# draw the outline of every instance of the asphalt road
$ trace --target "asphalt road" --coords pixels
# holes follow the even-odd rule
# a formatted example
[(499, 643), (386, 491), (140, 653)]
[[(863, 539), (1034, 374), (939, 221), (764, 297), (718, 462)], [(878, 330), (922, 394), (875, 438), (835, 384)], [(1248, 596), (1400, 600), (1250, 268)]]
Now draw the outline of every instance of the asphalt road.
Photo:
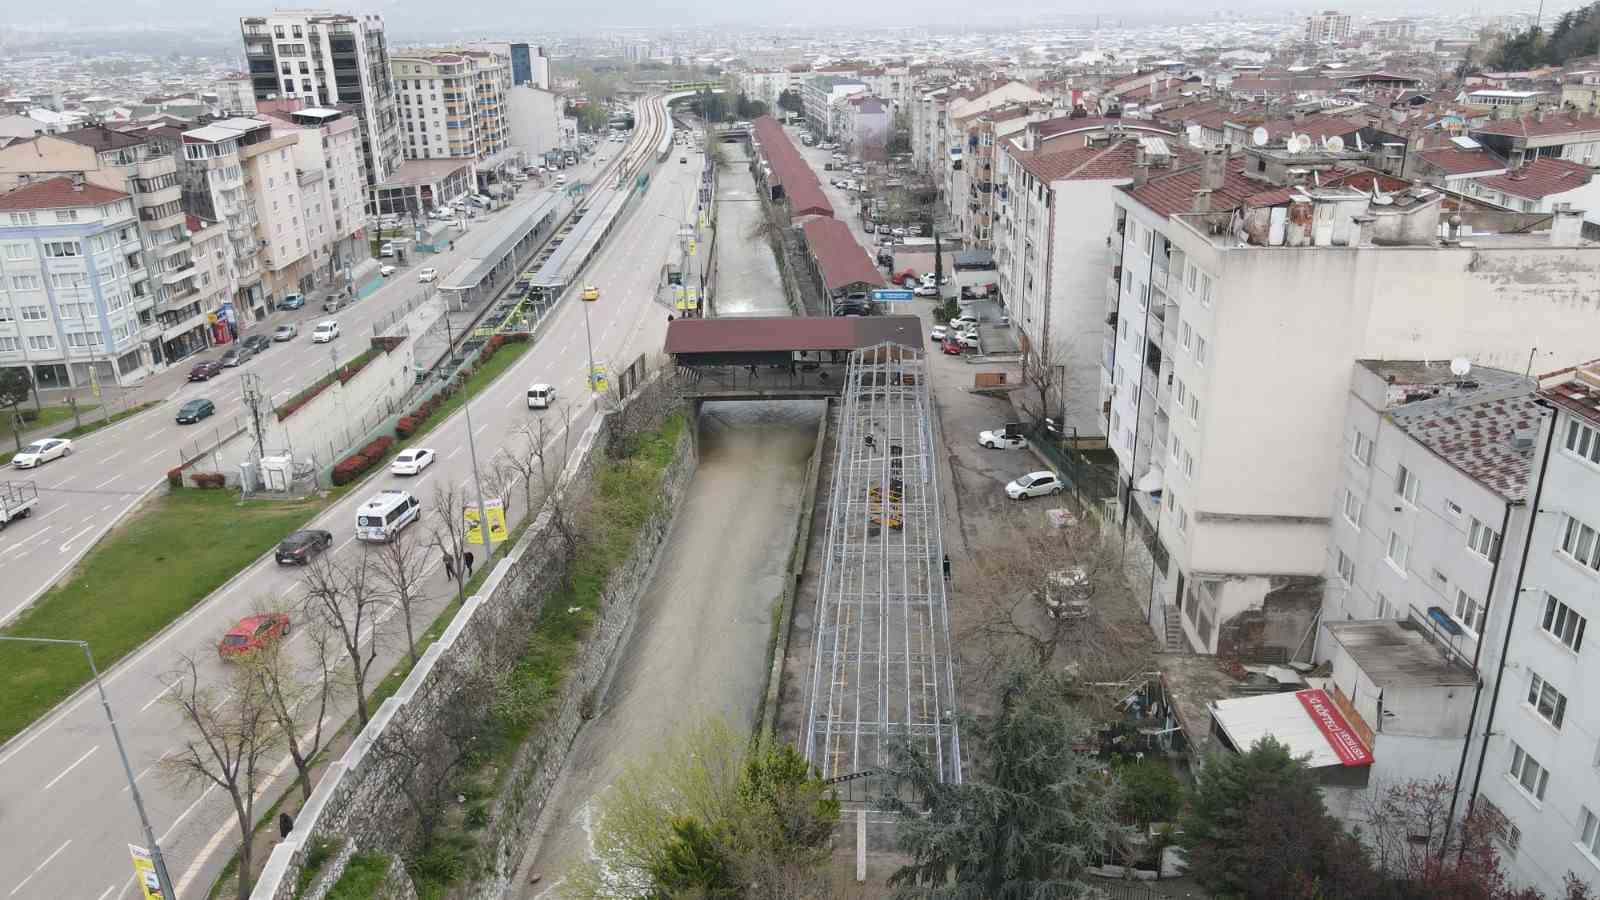
[[(9, 836), (0, 854), (14, 897), (65, 897), (104, 900), (135, 895), (126, 845), (143, 841), (102, 711), (91, 695), (85, 693), (0, 750), (0, 832)], [(213, 650), (220, 634), (265, 599), (292, 599), (299, 591), (299, 571), (278, 566), (267, 556), (253, 564), (177, 624), (107, 673), (106, 683), (149, 814), (182, 898), (204, 891), (221, 870), (238, 839), (231, 804), (223, 790), (179, 787), (155, 767), (159, 759), (176, 747), (183, 730), (179, 717), (162, 699), (172, 690), (168, 676), (181, 653), (196, 656), (202, 679), (221, 679), (226, 671)], [(676, 220), (696, 185), (700, 160), (685, 166), (670, 160), (655, 170), (648, 191), (602, 249), (583, 279), (601, 287), (602, 297), (589, 311), (596, 358), (626, 362), (639, 353), (660, 351), (668, 311), (653, 302), (659, 264), (675, 241)], [(583, 385), (586, 360), (584, 311), (570, 297), (529, 352), (501, 379), (475, 399), (470, 410), (480, 460), (496, 452), (516, 428), (537, 414), (525, 408), (526, 385), (541, 380), (557, 385), (576, 433), (588, 425), (594, 410)], [(334, 552), (343, 560), (367, 550), (352, 539), (355, 507), (381, 488), (404, 487), (424, 501), (424, 527), (433, 484), (441, 479), (460, 484), (470, 480), (466, 422), (460, 411), (429, 435), (440, 461), (416, 478), (377, 477), (326, 511), (311, 525), (334, 532)], [(274, 756), (260, 790), (259, 812), (292, 784), (292, 769), (286, 757)], [(420, 615), (428, 621), (448, 600), (452, 586), (436, 568), (425, 582), (431, 595)], [(405, 652), (403, 640), (380, 640), (380, 670), (385, 671)], [(81, 452), (57, 469), (92, 461), (94, 454)], [(354, 705), (347, 700), (334, 715), (342, 721)], [(513, 501), (513, 522), (525, 512)], [(391, 609), (383, 628), (397, 625)], [(129, 446), (134, 442), (118, 440), (106, 446)]]
[[(164, 481), (166, 471), (180, 464), (180, 450), (213, 442), (220, 428), (223, 437), (245, 419), (239, 375), (247, 371), (260, 377), (267, 392), (279, 403), (330, 369), (329, 345), (310, 343), (311, 326), (325, 317), (339, 320), (342, 336), (334, 344), (340, 359), (348, 359), (365, 347), (375, 322), (423, 294), (414, 271), (432, 265), (444, 276), (492, 235), (497, 225), (535, 201), (540, 191), (524, 189), (510, 206), (472, 221), (468, 231), (455, 237), (456, 250), (438, 254), (416, 254), (375, 292), (335, 314), (323, 313), (319, 302), (297, 311), (276, 312), (243, 334), (267, 334), (286, 321), (300, 324), (300, 335), (206, 382), (178, 382), (155, 408), (74, 441), (72, 455), (30, 470), (0, 469), (0, 480), (33, 480), (39, 489), (39, 503), (28, 520), (0, 532), (0, 566), (7, 589), (0, 593), (0, 625), (10, 620), (64, 575), (121, 516)], [(176, 425), (175, 412), (186, 400), (202, 397), (215, 401), (217, 414), (195, 425)], [(184, 378), (195, 360), (220, 358), (224, 348), (215, 348), (180, 364)], [(602, 165), (591, 159), (574, 177), (589, 177)]]

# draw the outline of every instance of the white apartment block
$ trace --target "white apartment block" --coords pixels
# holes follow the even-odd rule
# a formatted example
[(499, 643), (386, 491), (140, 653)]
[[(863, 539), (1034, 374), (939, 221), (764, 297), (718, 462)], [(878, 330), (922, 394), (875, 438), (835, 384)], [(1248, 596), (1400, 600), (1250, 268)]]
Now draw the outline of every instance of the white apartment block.
[(1530, 884), (1550, 896), (1562, 896), (1564, 875), (1570, 871), (1592, 884), (1600, 881), (1600, 707), (1587, 703), (1583, 692), (1600, 677), (1598, 637), (1587, 634), (1587, 625), (1600, 614), (1600, 359), (1541, 378), (1539, 400), (1548, 410), (1528, 489), (1531, 532), (1506, 543), (1502, 557), (1514, 580), (1494, 613), (1483, 672), (1493, 679), (1475, 734), (1480, 742), (1468, 764), (1463, 794), (1503, 815), (1502, 862), (1514, 884)]
[(1330, 10), (1306, 17), (1304, 31), (1304, 40), (1310, 43), (1322, 44), (1341, 43), (1349, 39), (1351, 32), (1351, 17), (1347, 14)]
[(267, 16), (245, 17), (240, 20), (247, 62), (256, 99), (299, 98), (306, 107), (332, 108), (345, 103), (359, 106), (369, 211), (375, 211), (376, 187), (394, 174), (402, 162), (399, 118), (390, 77), (390, 65), (383, 19), (376, 15), (357, 16), (315, 11), (279, 11)]
[(407, 159), (423, 160), (445, 158), (471, 161), (482, 189), (505, 179), (516, 156), (507, 115), (507, 93), (511, 88), (510, 61), (482, 51), (425, 50), (403, 52), (392, 57), (391, 65), (401, 115), (404, 149)]
[(258, 110), (252, 78), (248, 74), (234, 73), (222, 77), (213, 84), (218, 97), (217, 107), (219, 115), (223, 117), (246, 116), (255, 116)]
[(300, 174), (302, 217), (314, 283), (346, 285), (352, 266), (367, 258), (363, 210), (365, 185), (358, 119), (333, 109), (304, 109), (271, 117), (273, 136), (296, 138), (291, 150), (293, 165)]
[(86, 182), (82, 177), (63, 176), (42, 180), (0, 195), (0, 368), (26, 367), (40, 390), (92, 385), (128, 385), (142, 376), (148, 366), (140, 351), (141, 326), (129, 282), (129, 258), (138, 259), (142, 248), (132, 199), (125, 193)]
[(521, 152), (524, 159), (531, 162), (551, 151), (575, 149), (577, 134), (577, 120), (564, 117), (564, 105), (560, 96), (552, 92), (529, 85), (517, 85), (506, 94), (507, 118), (511, 144)]
[(1109, 443), (1117, 455), (1120, 486), (1115, 519), (1156, 562), (1150, 607), (1157, 634), (1205, 653), (1234, 654), (1265, 646), (1299, 653), (1322, 601), (1331, 523), (1329, 508), (1348, 449), (1344, 419), (1353, 359), (1466, 359), (1481, 365), (1520, 370), (1533, 346), (1552, 364), (1576, 361), (1592, 346), (1593, 312), (1563, 299), (1600, 289), (1600, 246), (1582, 239), (1580, 214), (1566, 210), (1552, 218), (1465, 207), (1448, 220), (1441, 212), (1442, 194), (1423, 186), (1373, 199), (1370, 174), (1340, 172), (1343, 156), (1259, 148), (1238, 159), (1209, 151), (1200, 164), (1119, 189), (1114, 216), (1102, 390)]

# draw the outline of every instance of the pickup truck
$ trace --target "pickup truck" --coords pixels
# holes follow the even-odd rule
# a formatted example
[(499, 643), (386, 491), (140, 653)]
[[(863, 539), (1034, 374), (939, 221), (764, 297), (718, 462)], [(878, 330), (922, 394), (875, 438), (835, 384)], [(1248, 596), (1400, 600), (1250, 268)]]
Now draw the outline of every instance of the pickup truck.
[(0, 529), (6, 527), (12, 520), (29, 516), (33, 507), (39, 502), (36, 485), (31, 481), (0, 481)]

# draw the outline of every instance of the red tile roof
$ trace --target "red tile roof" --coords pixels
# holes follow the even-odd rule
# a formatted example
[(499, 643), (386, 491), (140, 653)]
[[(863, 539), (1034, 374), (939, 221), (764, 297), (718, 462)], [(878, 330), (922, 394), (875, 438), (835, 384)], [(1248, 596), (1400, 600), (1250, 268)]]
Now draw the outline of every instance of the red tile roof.
[(829, 218), (818, 218), (806, 222), (803, 228), (810, 254), (816, 259), (826, 290), (831, 291), (859, 283), (874, 287), (886, 286), (884, 278), (845, 223)]
[(1447, 148), (1423, 151), (1419, 155), (1422, 160), (1450, 175), (1461, 175), (1506, 169), (1507, 162), (1494, 154), (1481, 150), (1466, 150)]
[(1483, 177), (1475, 179), (1479, 185), (1523, 198), (1536, 199), (1573, 190), (1589, 183), (1593, 174), (1587, 166), (1555, 158), (1541, 157), (1531, 163), (1509, 173)]
[(1600, 424), (1600, 358), (1540, 376), (1540, 395), (1592, 423)]
[(1143, 120), (1097, 117), (1073, 118), (1065, 116), (1029, 124), (1028, 128), (1041, 140), (1069, 133), (1093, 130), (1102, 130), (1115, 127), (1130, 131), (1137, 130), (1175, 136), (1180, 132), (1171, 126), (1150, 120)]
[(1310, 116), (1298, 121), (1291, 119), (1280, 119), (1263, 123), (1271, 139), (1283, 138), (1292, 133), (1308, 135), (1315, 139), (1336, 136), (1343, 137), (1360, 130), (1363, 126), (1341, 117), (1317, 115)]
[[(1151, 180), (1140, 186), (1122, 186), (1121, 190), (1159, 215), (1168, 216), (1192, 212), (1195, 194), (1200, 187), (1200, 166), (1193, 166)], [(1245, 199), (1272, 188), (1262, 182), (1246, 178), (1240, 173), (1239, 156), (1228, 160), (1224, 181), (1221, 188), (1212, 192), (1209, 205), (1214, 210), (1227, 209), (1243, 204)]]
[(93, 206), (129, 198), (128, 194), (87, 183), (75, 189), (72, 178), (63, 176), (27, 185), (0, 195), (0, 210), (30, 210)]
[(733, 317), (678, 319), (668, 324), (664, 350), (668, 354), (705, 353), (853, 350), (874, 346), (887, 341), (921, 349), (924, 340), (919, 319), (915, 316), (892, 316), (790, 317)]
[(1589, 116), (1573, 114), (1561, 115), (1547, 115), (1541, 121), (1533, 115), (1512, 119), (1493, 121), (1469, 130), (1475, 133), (1521, 137), (1535, 137), (1587, 131), (1600, 131), (1600, 116)]
[(832, 217), (835, 212), (820, 186), (814, 171), (804, 159), (780, 124), (769, 116), (762, 116), (753, 123), (761, 153), (772, 169), (770, 181), (781, 185), (789, 201), (791, 216), (815, 215)]
[[(1042, 181), (1123, 179), (1132, 177), (1138, 142), (1137, 138), (1126, 138), (1113, 144), (1076, 148), (1052, 152), (1048, 151), (1029, 153), (1013, 149), (1012, 156), (1024, 169)], [(1195, 161), (1194, 153), (1186, 148), (1169, 143), (1168, 147), (1175, 155), (1172, 161), (1173, 167), (1181, 167)]]

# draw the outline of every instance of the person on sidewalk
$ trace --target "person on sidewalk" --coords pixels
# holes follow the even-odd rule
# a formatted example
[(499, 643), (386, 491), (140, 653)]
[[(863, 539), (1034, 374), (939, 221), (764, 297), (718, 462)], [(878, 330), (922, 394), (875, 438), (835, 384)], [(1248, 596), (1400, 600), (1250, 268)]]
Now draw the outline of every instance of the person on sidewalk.
[(465, 578), (471, 579), (474, 561), (474, 554), (470, 551), (466, 551), (463, 557)]
[(456, 576), (454, 558), (452, 554), (446, 553), (444, 557), (444, 568), (447, 575), (447, 579), (452, 581), (456, 580)]

